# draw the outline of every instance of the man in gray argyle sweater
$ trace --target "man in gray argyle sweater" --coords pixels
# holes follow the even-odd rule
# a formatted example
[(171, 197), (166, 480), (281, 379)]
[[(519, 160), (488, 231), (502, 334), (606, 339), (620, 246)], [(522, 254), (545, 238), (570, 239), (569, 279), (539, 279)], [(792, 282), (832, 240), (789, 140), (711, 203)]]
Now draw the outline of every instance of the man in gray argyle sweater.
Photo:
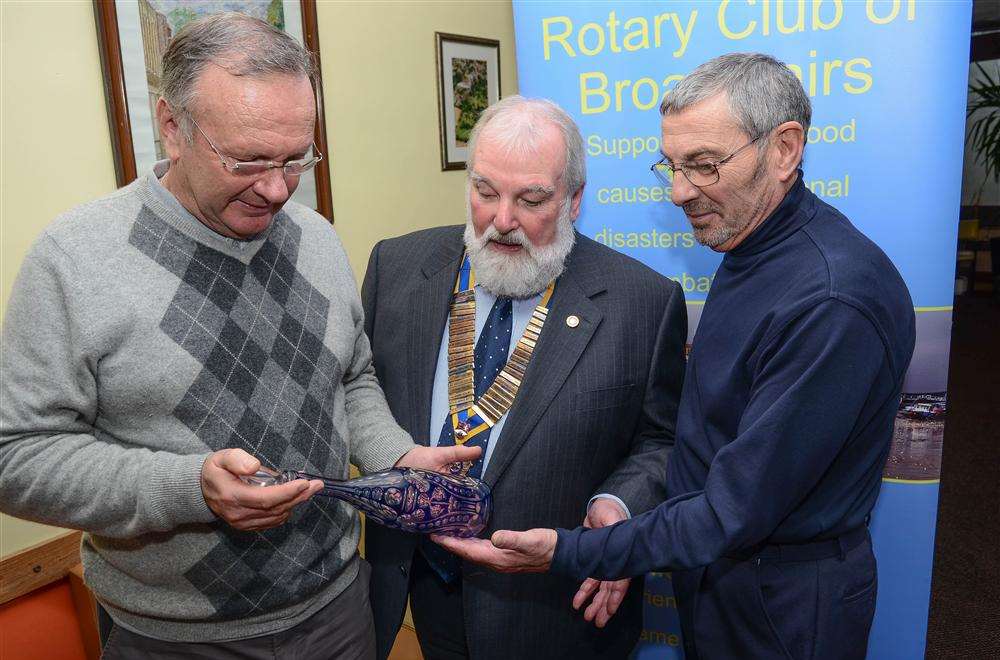
[(167, 155), (150, 173), (111, 195), (72, 210), (47, 227), (26, 257), (9, 302), (3, 330), (0, 425), (0, 510), (18, 517), (85, 530), (82, 551), (86, 580), (99, 601), (105, 657), (374, 658), (367, 566), (358, 558), (359, 516), (344, 503), (313, 497), (322, 484), (302, 480), (265, 489), (248, 486), (238, 479), (263, 465), (347, 478), (351, 462), (365, 473), (403, 464), (441, 470), (451, 460), (472, 460), (480, 450), (417, 447), (393, 419), (373, 371), (355, 280), (336, 234), (322, 216), (288, 199), (305, 173), (322, 157), (311, 146), (316, 117), (311, 56), (290, 37), (262, 22), (233, 13), (193, 21), (174, 38), (163, 59), (164, 96), (156, 107), (156, 120)]

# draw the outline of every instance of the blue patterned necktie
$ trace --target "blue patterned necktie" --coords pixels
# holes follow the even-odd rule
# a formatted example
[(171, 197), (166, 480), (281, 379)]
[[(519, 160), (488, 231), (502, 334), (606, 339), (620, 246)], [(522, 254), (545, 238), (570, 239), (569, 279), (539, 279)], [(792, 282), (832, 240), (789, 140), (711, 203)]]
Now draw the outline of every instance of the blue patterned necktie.
[[(511, 340), (512, 326), (512, 303), (510, 298), (498, 297), (481, 332), (474, 351), (474, 385), (475, 399), (479, 399), (492, 383), (506, 363)], [(451, 583), (457, 578), (460, 568), (459, 559), (424, 536), (421, 540), (420, 548), (427, 562), (446, 583)], [(466, 442), (465, 446), (482, 446), (483, 452), (470, 469), (468, 474), (477, 478), (481, 477), (485, 455), (492, 429), (487, 428)], [(456, 445), (450, 410), (445, 419), (439, 439), (438, 446)]]

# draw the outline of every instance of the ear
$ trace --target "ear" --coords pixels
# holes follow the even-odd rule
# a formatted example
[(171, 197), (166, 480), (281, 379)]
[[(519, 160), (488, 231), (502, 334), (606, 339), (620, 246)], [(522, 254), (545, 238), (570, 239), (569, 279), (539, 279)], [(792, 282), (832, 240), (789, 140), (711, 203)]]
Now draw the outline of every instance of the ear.
[(570, 214), (571, 220), (575, 222), (579, 214), (582, 201), (585, 184), (576, 191), (571, 198), (571, 203)]
[(180, 158), (181, 148), (188, 143), (179, 126), (178, 119), (170, 105), (161, 97), (156, 104), (156, 120), (164, 150), (171, 162), (175, 162)]
[(771, 164), (779, 181), (787, 182), (794, 177), (801, 161), (805, 143), (805, 136), (802, 125), (794, 121), (787, 121), (775, 128), (771, 141), (774, 148)]

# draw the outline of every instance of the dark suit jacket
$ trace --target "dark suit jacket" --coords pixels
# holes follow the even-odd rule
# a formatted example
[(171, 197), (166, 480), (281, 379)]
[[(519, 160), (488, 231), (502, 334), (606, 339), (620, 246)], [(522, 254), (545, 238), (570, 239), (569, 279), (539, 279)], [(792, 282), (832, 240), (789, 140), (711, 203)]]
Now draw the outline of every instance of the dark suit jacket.
[[(683, 377), (686, 312), (681, 287), (638, 262), (578, 234), (564, 273), (558, 280), (547, 320), (523, 382), (483, 477), (493, 488), (494, 511), (485, 538), (497, 529), (523, 530), (535, 527), (577, 527), (582, 523), (589, 498), (600, 492), (620, 496), (634, 516), (665, 500), (665, 465), (674, 441), (675, 421)], [(377, 244), (371, 255), (362, 294), (376, 371), (394, 416), (418, 443), (427, 444), (434, 373), (454, 285), (463, 252), (462, 226), (428, 229)], [(578, 582), (553, 575), (499, 575), (471, 564), (463, 565), (464, 614), (470, 653), (473, 659), (614, 658), (628, 655), (641, 629), (642, 583), (636, 579), (617, 615), (600, 631), (570, 607)], [(404, 615), (410, 564), (418, 537), (370, 523), (366, 532), (366, 555), (373, 568), (371, 591), (380, 659), (388, 654)], [(566, 325), (569, 314), (580, 318), (577, 328)]]

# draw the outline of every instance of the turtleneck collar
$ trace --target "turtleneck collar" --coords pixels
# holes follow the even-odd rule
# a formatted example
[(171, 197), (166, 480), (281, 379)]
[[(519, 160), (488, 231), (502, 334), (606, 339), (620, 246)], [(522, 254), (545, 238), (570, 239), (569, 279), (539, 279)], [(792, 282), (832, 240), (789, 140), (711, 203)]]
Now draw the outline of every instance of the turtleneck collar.
[(812, 196), (803, 183), (801, 170), (799, 170), (795, 182), (776, 209), (734, 249), (726, 253), (723, 263), (730, 264), (738, 261), (745, 257), (756, 255), (776, 245), (797, 231), (812, 218), (814, 205)]

